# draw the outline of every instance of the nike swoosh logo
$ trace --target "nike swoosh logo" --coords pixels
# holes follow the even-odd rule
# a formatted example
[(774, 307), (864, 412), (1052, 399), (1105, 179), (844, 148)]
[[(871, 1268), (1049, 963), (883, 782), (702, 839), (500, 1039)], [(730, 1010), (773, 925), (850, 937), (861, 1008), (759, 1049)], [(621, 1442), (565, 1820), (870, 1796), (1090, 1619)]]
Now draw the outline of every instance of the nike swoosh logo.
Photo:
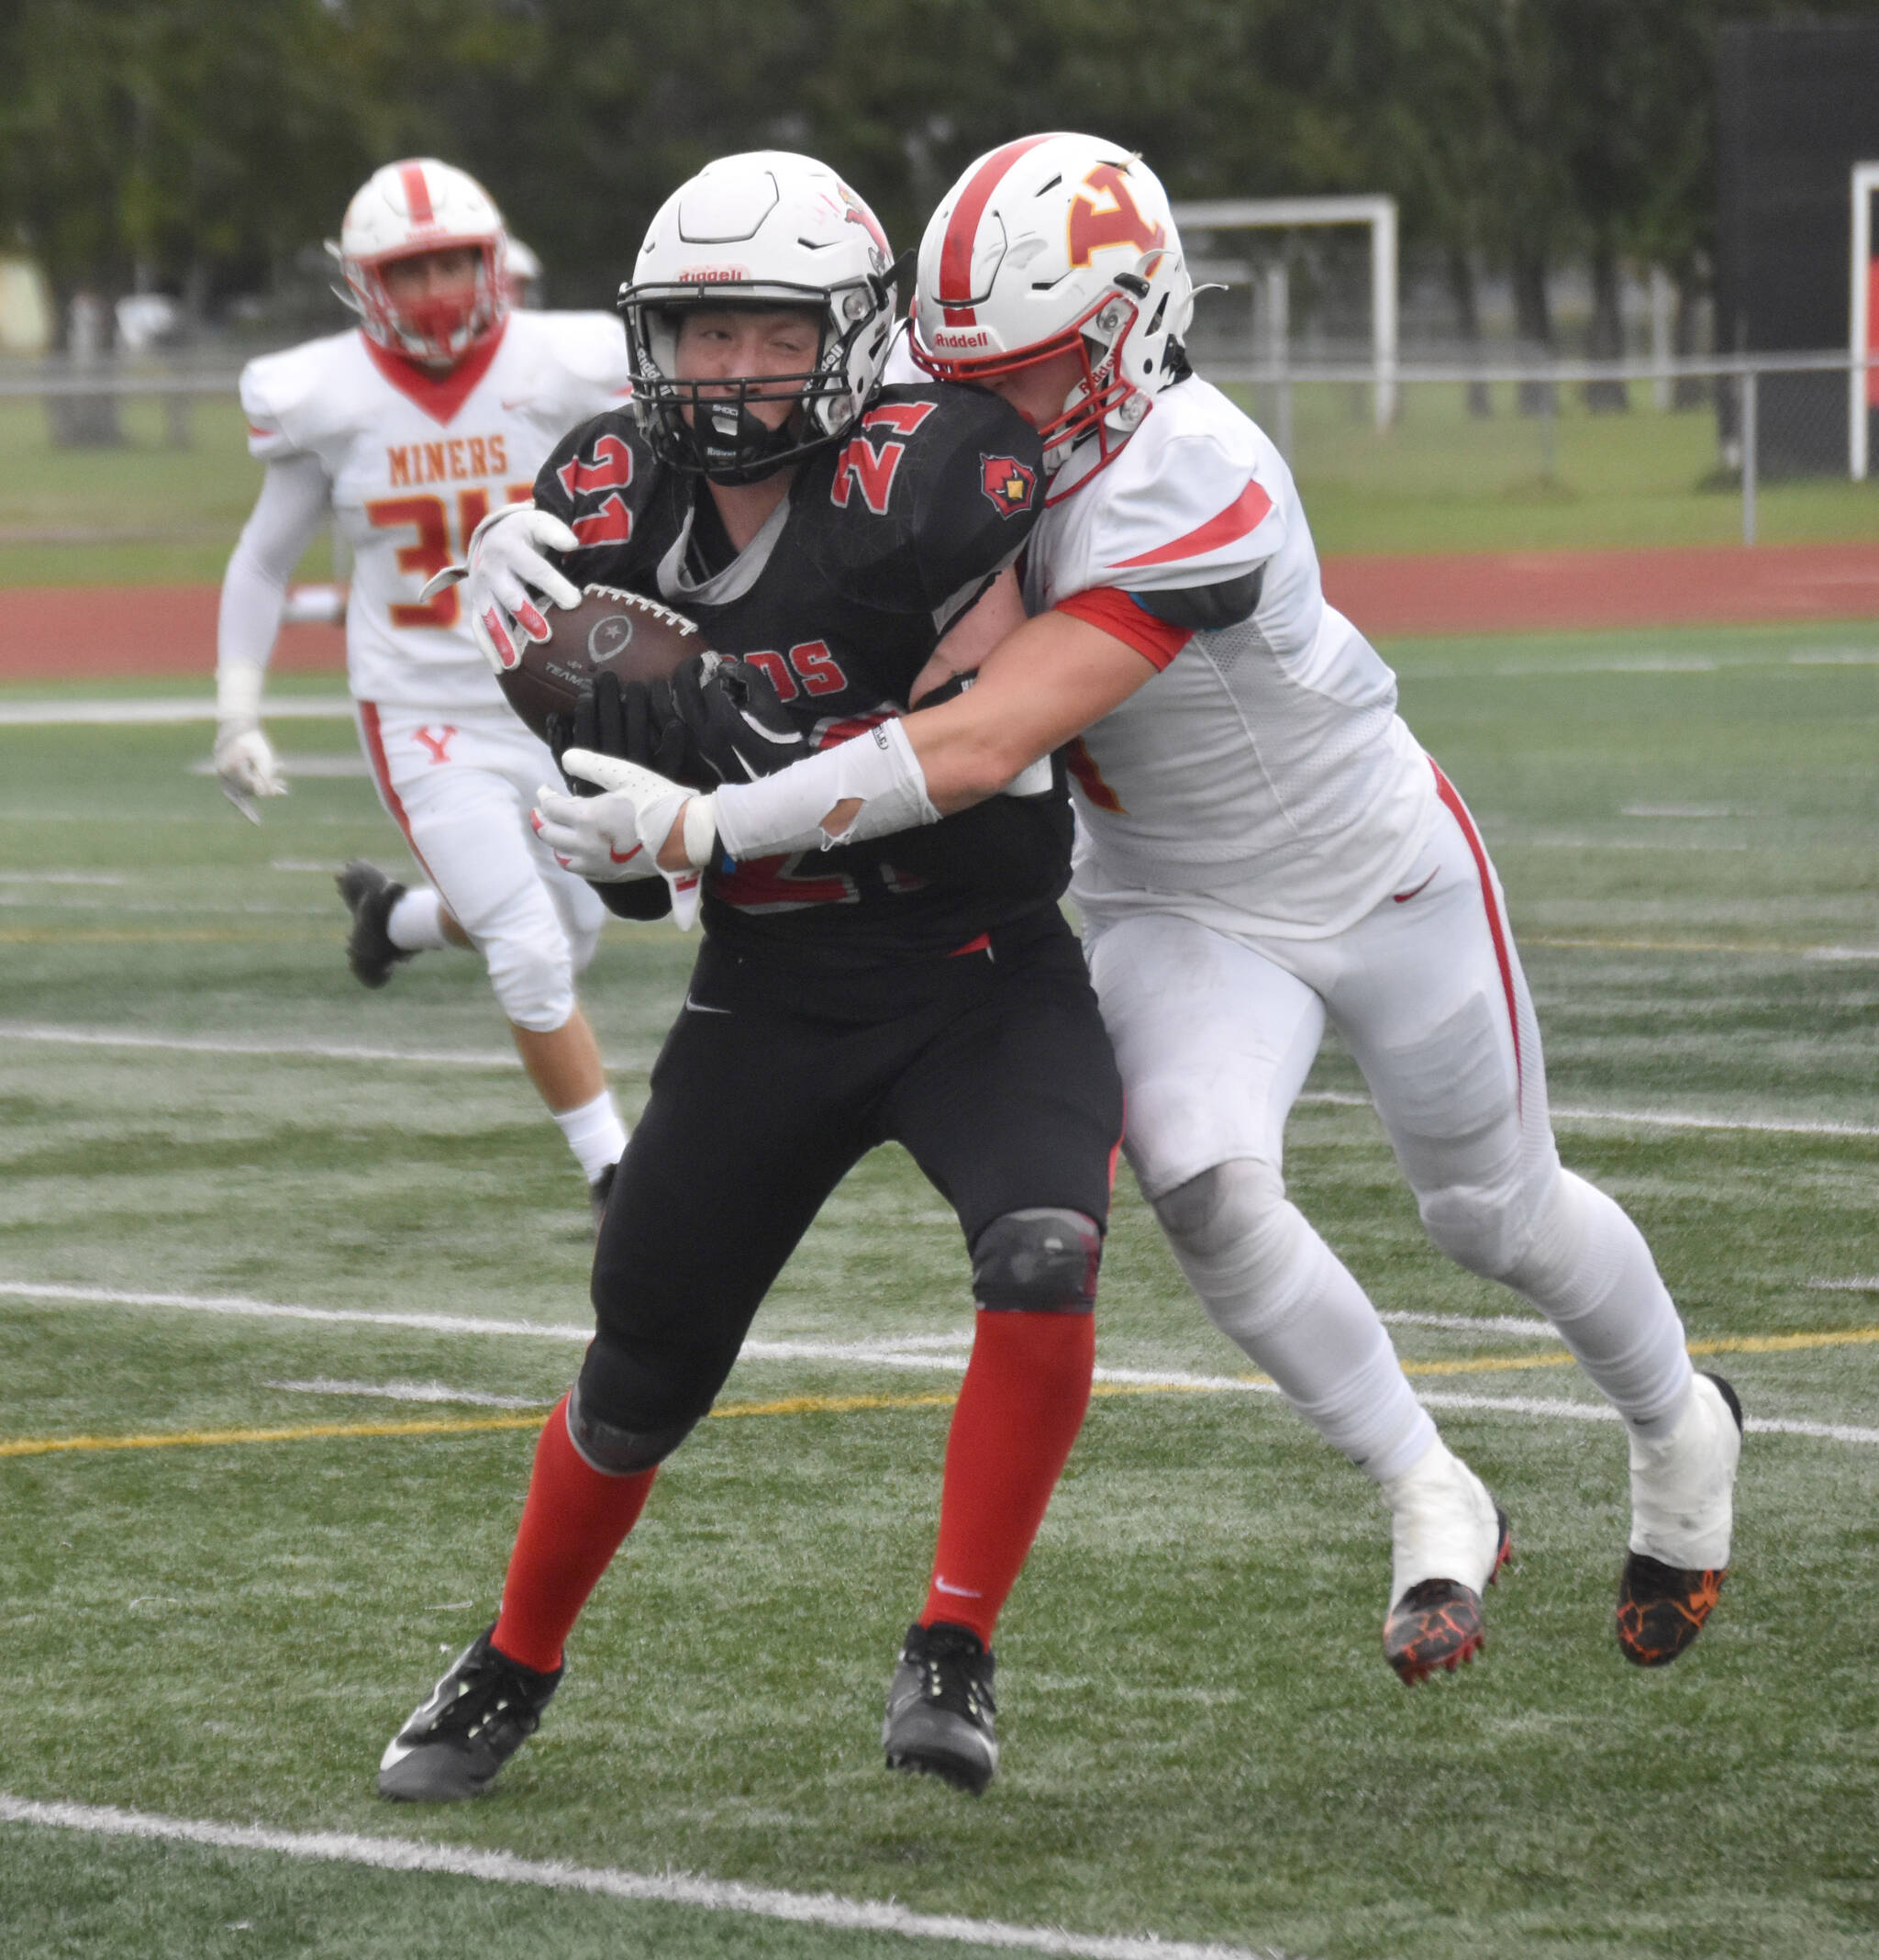
[(501, 406), (504, 412), (514, 412), (532, 405), (534, 398), (526, 396), (511, 400), (504, 399)]
[(979, 1598), (984, 1597), (980, 1590), (958, 1587), (951, 1584), (940, 1577), (936, 1576), (934, 1582), (936, 1589), (957, 1597)]
[(1395, 903), (1401, 904), (1406, 903), (1427, 888), (1440, 870), (1439, 865), (1422, 881), (1411, 890), (1392, 895)]
[(733, 1010), (695, 1002), (688, 994), (684, 1003), (684, 1011), (714, 1014), (729, 1015)]
[(632, 850), (624, 854), (619, 853), (609, 845), (609, 857), (612, 863), (618, 864), (628, 863), (643, 850), (643, 844), (636, 844)]

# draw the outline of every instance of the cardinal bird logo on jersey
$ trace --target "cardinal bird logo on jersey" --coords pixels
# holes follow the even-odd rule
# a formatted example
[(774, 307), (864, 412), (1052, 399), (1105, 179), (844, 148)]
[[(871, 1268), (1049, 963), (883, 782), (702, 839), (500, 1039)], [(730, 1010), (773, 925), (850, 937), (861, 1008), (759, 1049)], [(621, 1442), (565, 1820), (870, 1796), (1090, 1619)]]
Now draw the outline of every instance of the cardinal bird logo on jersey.
[(1032, 469), (1009, 456), (982, 456), (982, 490), (1002, 517), (1007, 517), (1030, 508), (1036, 484), (1036, 474)]
[(1166, 244), (1165, 228), (1158, 222), (1151, 224), (1140, 210), (1120, 168), (1106, 162), (1089, 172), (1070, 205), (1067, 226), (1068, 256), (1071, 267), (1087, 267), (1095, 251), (1128, 244), (1142, 253)]

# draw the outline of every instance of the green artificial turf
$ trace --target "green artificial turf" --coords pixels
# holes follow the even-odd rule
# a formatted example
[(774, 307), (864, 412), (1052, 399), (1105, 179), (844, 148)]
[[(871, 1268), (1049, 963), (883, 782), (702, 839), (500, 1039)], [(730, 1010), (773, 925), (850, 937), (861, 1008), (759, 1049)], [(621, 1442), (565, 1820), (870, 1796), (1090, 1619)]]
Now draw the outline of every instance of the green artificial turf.
[[(982, 1801), (886, 1773), (875, 1736), (894, 1643), (923, 1597), (952, 1375), (815, 1355), (748, 1360), (661, 1485), (576, 1633), (569, 1678), (545, 1725), (484, 1802), (444, 1811), (388, 1810), (371, 1792), (383, 1742), (492, 1610), (542, 1409), (578, 1360), (588, 1241), (580, 1178), (506, 1052), (500, 1018), (469, 956), (425, 956), (372, 996), (347, 977), (330, 871), (355, 852), (402, 866), (402, 847), (363, 780), (307, 775), (252, 829), (194, 774), (205, 726), (0, 730), (0, 1282), (533, 1324), (543, 1332), (459, 1331), (0, 1294), (0, 1443), (436, 1423), (448, 1429), (0, 1456), (0, 1796), (303, 1832), (349, 1832), (653, 1875), (670, 1870), (1096, 1937), (1151, 1934), (1337, 1960), (1866, 1955), (1879, 1941), (1879, 1682), (1870, 1658), (1879, 1450), (1872, 1441), (1751, 1434), (1744, 1457), (1735, 1571), (1697, 1648), (1661, 1675), (1627, 1666), (1609, 1629), (1627, 1498), (1618, 1426), (1444, 1403), (1458, 1395), (1592, 1405), (1596, 1396), (1553, 1347), (1487, 1326), (1392, 1330), (1445, 1429), (1513, 1517), (1517, 1562), (1488, 1601), (1489, 1653), (1460, 1676), (1406, 1693), (1377, 1653), (1389, 1552), (1382, 1502), (1270, 1395), (1102, 1392), (999, 1634), (1002, 1770)], [(1563, 1155), (1637, 1216), (1702, 1348), (1759, 1417), (1873, 1431), (1879, 1422), (1879, 630), (1853, 628), (1411, 643), (1394, 650), (1409, 720), (1469, 798), (1501, 869), (1541, 1016)], [(474, 1881), (0, 1822), (0, 1954), (919, 1956), (994, 1949)], [(867, 1159), (830, 1203), (758, 1320), (760, 1339), (828, 1344), (966, 1332), (966, 1259), (944, 1205), (895, 1150)], [(1488, 1319), (1521, 1309), (1429, 1249), (1373, 1119), (1330, 1044), (1288, 1132), (1291, 1192), (1388, 1310)], [(1195, 1309), (1125, 1173), (1099, 1308), (1100, 1365), (1206, 1377), (1247, 1372)], [(692, 947), (669, 929), (610, 929), (584, 992), (629, 1108), (682, 992)], [(346, 752), (339, 720), (280, 723), (287, 756)], [(357, 1391), (391, 1383), (523, 1402), (397, 1403)], [(725, 1229), (743, 1202), (727, 1160)]]

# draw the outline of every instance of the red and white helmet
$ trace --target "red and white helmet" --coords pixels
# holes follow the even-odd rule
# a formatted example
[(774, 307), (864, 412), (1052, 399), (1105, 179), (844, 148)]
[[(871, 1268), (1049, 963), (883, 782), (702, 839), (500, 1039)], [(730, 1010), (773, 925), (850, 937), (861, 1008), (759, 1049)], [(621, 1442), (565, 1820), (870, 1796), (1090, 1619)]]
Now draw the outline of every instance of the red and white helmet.
[(1074, 349), (1083, 356), (1083, 372), (1057, 418), (1040, 428), (1049, 469), (1058, 468), (1082, 436), (1095, 431), (1106, 461), (1148, 414), (1154, 395), (1186, 371), (1181, 342), (1193, 315), (1194, 293), (1165, 191), (1152, 172), (1126, 148), (1079, 133), (1053, 133), (1021, 138), (986, 154), (968, 168), (933, 213), (920, 246), (910, 351), (936, 379), (983, 382)]
[[(454, 362), (505, 317), (510, 305), (506, 278), (506, 238), (502, 215), (482, 185), (461, 170), (428, 157), (394, 162), (379, 169), (353, 197), (346, 211), (339, 240), (327, 245), (339, 263), (346, 285), (339, 296), (358, 312), (366, 335), (393, 351), (428, 363)], [(474, 248), (482, 255), (474, 292), (466, 302), (428, 300), (403, 307), (394, 306), (382, 278), (384, 265), (396, 260), (453, 248)]]
[[(730, 482), (753, 480), (839, 438), (852, 424), (879, 384), (893, 334), (895, 300), (891, 248), (873, 211), (829, 167), (807, 156), (770, 150), (715, 160), (673, 193), (656, 214), (619, 299), (633, 367), (635, 407), (655, 451), (672, 466)], [(747, 379), (734, 395), (716, 382), (707, 393), (676, 378), (677, 327), (687, 308), (806, 306), (821, 324), (818, 351), (811, 368), (800, 375)], [(795, 384), (800, 408), (773, 432), (748, 410), (749, 400), (780, 394)]]

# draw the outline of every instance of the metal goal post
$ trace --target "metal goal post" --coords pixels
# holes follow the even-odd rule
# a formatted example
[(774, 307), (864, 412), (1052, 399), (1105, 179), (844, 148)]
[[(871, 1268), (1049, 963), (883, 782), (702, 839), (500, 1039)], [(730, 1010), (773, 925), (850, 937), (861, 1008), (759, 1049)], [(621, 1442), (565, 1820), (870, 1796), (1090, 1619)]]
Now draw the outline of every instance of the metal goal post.
[(1366, 226), (1370, 231), (1373, 364), (1375, 427), (1387, 429), (1395, 414), (1399, 302), (1397, 205), (1394, 198), (1382, 195), (1334, 195), (1182, 202), (1171, 206), (1176, 224), (1184, 230), (1290, 229), (1326, 226)]

